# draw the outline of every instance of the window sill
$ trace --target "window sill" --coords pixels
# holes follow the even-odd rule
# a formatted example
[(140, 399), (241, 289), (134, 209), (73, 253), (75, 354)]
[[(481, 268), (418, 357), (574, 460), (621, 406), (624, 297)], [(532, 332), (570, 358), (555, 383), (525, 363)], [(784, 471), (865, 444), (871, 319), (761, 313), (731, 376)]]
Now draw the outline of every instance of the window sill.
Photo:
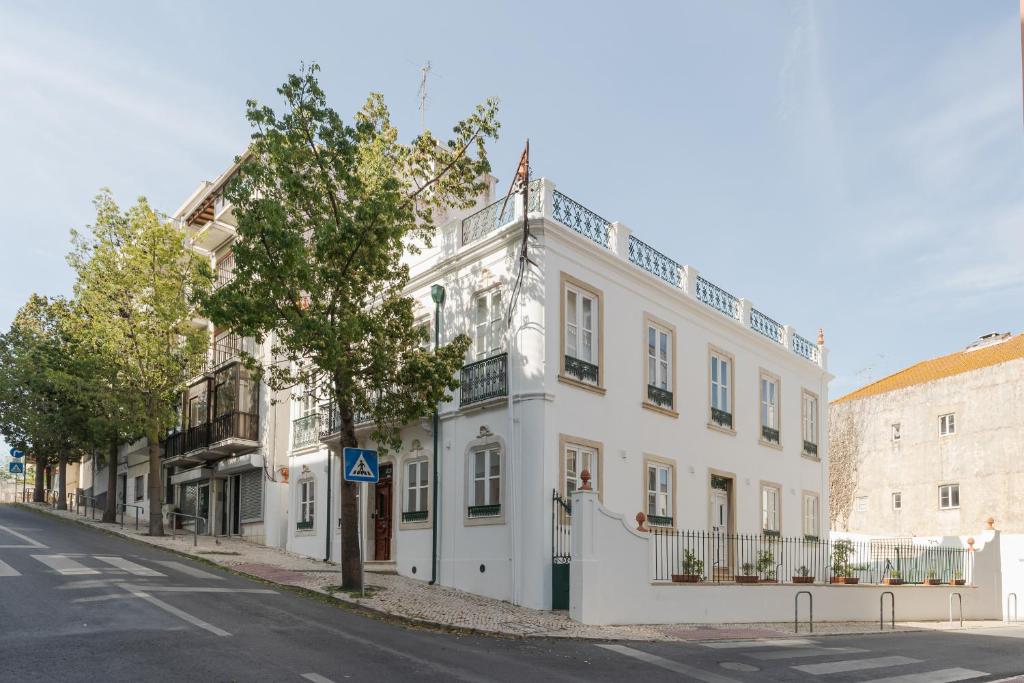
[(729, 428), (712, 421), (709, 421), (706, 425), (708, 429), (732, 436), (736, 436), (736, 432), (735, 429)]
[(763, 438), (759, 438), (760, 445), (780, 451), (784, 450), (780, 439), (780, 442), (769, 441)]
[(584, 382), (560, 373), (558, 376), (558, 381), (587, 391), (601, 395), (605, 395), (607, 390), (603, 387), (596, 385)]
[(810, 454), (806, 452), (802, 452), (801, 457), (805, 459), (813, 462), (820, 463), (821, 461), (820, 457), (816, 455)]
[(674, 410), (660, 406), (645, 400), (641, 402), (642, 408), (674, 418), (679, 418), (679, 413)]
[(399, 530), (407, 531), (416, 530), (428, 530), (432, 528), (432, 520), (428, 518), (427, 520), (411, 522), (399, 522)]
[(505, 518), (504, 513), (495, 516), (477, 517), (469, 517), (467, 513), (464, 512), (464, 526), (468, 527), (473, 526), (505, 525)]

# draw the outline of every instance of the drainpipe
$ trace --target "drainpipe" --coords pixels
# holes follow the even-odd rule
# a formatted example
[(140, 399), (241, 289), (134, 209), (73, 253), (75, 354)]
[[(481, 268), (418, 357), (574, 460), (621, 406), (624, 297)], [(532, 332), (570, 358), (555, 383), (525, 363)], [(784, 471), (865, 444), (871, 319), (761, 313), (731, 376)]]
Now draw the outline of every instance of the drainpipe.
[[(433, 445), (432, 521), (432, 561), (430, 585), (434, 585), (437, 580), (438, 550), (437, 540), (438, 536), (438, 526), (439, 510), (438, 506), (439, 440), (439, 416), (437, 404), (434, 406), (432, 425)], [(436, 352), (440, 345), (439, 327), (441, 306), (445, 298), (445, 289), (441, 284), (436, 284), (431, 287), (431, 296), (435, 304), (435, 335), (434, 348)]]
[(332, 481), (332, 457), (333, 449), (328, 448), (327, 459), (327, 495), (326, 508), (327, 514), (325, 515), (326, 527), (326, 533), (325, 562), (330, 562), (331, 558), (331, 539), (333, 532), (333, 510), (331, 505)]

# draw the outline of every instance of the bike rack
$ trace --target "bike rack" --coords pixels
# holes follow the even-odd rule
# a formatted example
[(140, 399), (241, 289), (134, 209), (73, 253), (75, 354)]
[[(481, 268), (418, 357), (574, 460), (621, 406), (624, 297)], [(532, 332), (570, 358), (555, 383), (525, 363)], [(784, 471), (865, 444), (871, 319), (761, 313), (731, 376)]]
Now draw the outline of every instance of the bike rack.
[(952, 611), (953, 605), (953, 597), (955, 596), (958, 598), (959, 608), (960, 627), (963, 628), (963, 618), (962, 595), (958, 592), (951, 592), (949, 595), (949, 623), (952, 624), (953, 620), (953, 615)]
[(794, 597), (794, 632), (799, 634), (799, 619), (798, 621), (799, 599), (800, 595), (805, 594), (808, 596), (809, 602), (809, 633), (813, 633), (813, 595), (810, 591), (802, 590), (796, 593)]
[[(1016, 593), (1012, 592), (1007, 594), (1005, 623), (1009, 623), (1018, 621), (1018, 601)], [(1010, 616), (1010, 598), (1013, 597), (1013, 617)]]
[(883, 591), (880, 596), (880, 630), (884, 630), (884, 598), (887, 594), (890, 598), (890, 605), (891, 629), (895, 630), (895, 599), (893, 591)]

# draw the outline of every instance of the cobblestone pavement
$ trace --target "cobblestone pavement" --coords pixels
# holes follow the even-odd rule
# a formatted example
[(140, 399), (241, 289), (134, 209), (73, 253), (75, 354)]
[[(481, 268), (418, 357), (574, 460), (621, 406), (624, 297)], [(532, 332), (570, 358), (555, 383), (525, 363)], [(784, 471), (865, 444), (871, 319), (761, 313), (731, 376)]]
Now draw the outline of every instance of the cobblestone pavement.
[[(130, 518), (125, 526), (104, 524), (72, 511), (58, 511), (45, 504), (32, 503), (26, 506), (39, 511), (83, 523), (145, 543), (193, 556), (274, 583), (299, 587), (393, 616), (443, 627), (522, 637), (560, 637), (610, 640), (685, 641), (793, 637), (793, 624), (774, 623), (706, 625), (685, 625), (588, 626), (571, 620), (566, 612), (533, 610), (497, 600), (392, 574), (366, 573), (367, 596), (352, 595), (334, 590), (341, 582), (340, 566), (233, 538), (198, 537), (198, 544), (193, 546), (193, 535), (149, 537), (144, 528), (136, 531)], [(814, 635), (862, 633), (879, 633), (878, 625), (873, 622), (819, 622), (814, 625)], [(896, 631), (934, 630), (952, 628), (945, 622), (901, 622), (896, 624)], [(965, 622), (965, 627), (974, 628), (1002, 626), (1002, 622)]]

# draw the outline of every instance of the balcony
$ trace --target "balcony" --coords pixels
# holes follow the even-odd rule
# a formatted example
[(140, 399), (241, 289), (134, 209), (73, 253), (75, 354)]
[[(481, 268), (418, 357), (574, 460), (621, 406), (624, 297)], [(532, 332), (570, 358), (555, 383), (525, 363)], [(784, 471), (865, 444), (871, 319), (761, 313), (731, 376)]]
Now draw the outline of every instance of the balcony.
[(200, 227), (193, 233), (192, 240), (193, 246), (208, 252), (213, 252), (234, 239), (236, 232), (235, 228), (231, 225), (220, 220), (214, 219), (208, 221)]
[(817, 444), (804, 440), (803, 443), (803, 452), (809, 455), (817, 457), (818, 453), (818, 448)]
[(403, 512), (402, 517), (402, 522), (406, 523), (427, 521), (429, 514), (427, 510), (418, 511)]
[(214, 292), (233, 281), (234, 277), (233, 269), (221, 267), (215, 268), (215, 279), (213, 285)]
[(214, 341), (211, 354), (211, 362), (214, 369), (226, 364), (240, 359), (243, 352), (250, 356), (255, 356), (258, 352), (258, 346), (253, 338), (230, 334), (220, 336)]
[(761, 426), (761, 431), (762, 439), (768, 442), (778, 444), (780, 443), (780, 430), (765, 426)]
[(673, 393), (664, 389), (652, 385), (648, 385), (647, 390), (648, 401), (657, 406), (671, 410), (673, 409)]
[(307, 447), (317, 443), (319, 435), (319, 416), (316, 412), (315, 413), (293, 420), (293, 428), (292, 449), (298, 449)]
[(507, 396), (508, 388), (508, 353), (502, 353), (464, 366), (461, 371), (460, 396), (460, 406), (466, 406), (501, 397)]
[(467, 514), (469, 518), (492, 517), (496, 517), (501, 515), (501, 504), (494, 504), (492, 505), (480, 505), (468, 507)]
[(731, 413), (717, 408), (711, 407), (711, 418), (712, 422), (728, 429), (733, 429), (733, 417)]
[(599, 367), (595, 365), (572, 356), (565, 355), (565, 371), (567, 375), (581, 382), (597, 385), (599, 381)]
[[(330, 403), (329, 405), (321, 407), (319, 418), (319, 441), (326, 443), (333, 443), (338, 441), (340, 437), (341, 425), (341, 421), (340, 412), (334, 403)], [(357, 412), (354, 416), (354, 422), (357, 429), (372, 424), (372, 419), (369, 415)]]

